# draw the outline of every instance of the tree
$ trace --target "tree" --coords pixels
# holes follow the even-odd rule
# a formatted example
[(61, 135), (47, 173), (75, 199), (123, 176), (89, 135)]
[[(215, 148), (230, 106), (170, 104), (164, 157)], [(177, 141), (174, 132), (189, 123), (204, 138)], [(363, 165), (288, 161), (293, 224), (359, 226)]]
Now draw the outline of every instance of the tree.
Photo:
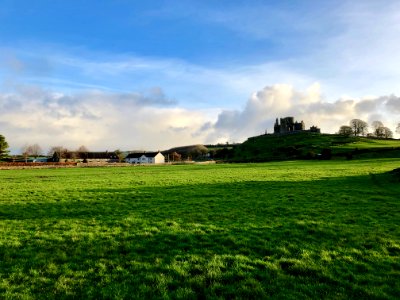
[(8, 156), (9, 150), (8, 151), (9, 146), (4, 136), (2, 135), (0, 135), (0, 160), (6, 158)]
[(359, 119), (352, 119), (350, 122), (350, 127), (352, 128), (354, 136), (364, 136), (367, 134), (368, 130), (368, 125), (366, 122)]
[(376, 137), (383, 137), (383, 130), (384, 126), (382, 122), (380, 121), (374, 121), (373, 120), (372, 125), (373, 130), (372, 135)]
[(82, 145), (77, 149), (76, 153), (77, 152), (81, 153), (85, 153), (89, 152), (88, 148), (86, 146)]
[(195, 145), (190, 148), (188, 152), (188, 156), (189, 156), (194, 159), (197, 158), (201, 157), (207, 154), (208, 153), (208, 149), (203, 145), (202, 145), (198, 144), (200, 145)]
[(225, 147), (221, 149), (217, 149), (215, 154), (214, 157), (214, 158), (219, 159), (227, 159), (233, 156), (234, 149), (229, 149), (226, 147)]
[(76, 152), (71, 153), (74, 160), (78, 158), (81, 159), (82, 159), (83, 164), (88, 162), (89, 150), (86, 146), (82, 145), (76, 150)]
[(36, 158), (41, 155), (43, 154), (42, 148), (37, 144), (32, 144), (34, 145), (25, 145), (22, 150), (22, 153), (24, 156), (26, 160), (28, 156), (32, 156)]
[(400, 135), (400, 124), (399, 122), (396, 128), (396, 133), (399, 133)]
[(22, 155), (24, 158), (25, 162), (27, 162), (29, 156), (28, 145), (24, 145), (26, 146), (23, 146), (21, 150), (22, 154)]
[(119, 162), (123, 162), (123, 161), (125, 157), (124, 153), (119, 149), (115, 150), (114, 153), (115, 153), (117, 157)]
[(387, 127), (382, 126), (380, 127), (379, 127), (375, 129), (374, 128), (373, 136), (380, 138), (384, 138), (385, 134), (385, 128)]
[(372, 124), (372, 128), (375, 129), (381, 127), (383, 127), (384, 126), (382, 122), (380, 121), (373, 121)]
[(393, 138), (393, 132), (387, 127), (382, 127), (382, 137), (387, 139), (389, 138)]
[(332, 150), (328, 148), (323, 148), (325, 149), (322, 149), (321, 155), (321, 159), (326, 160), (330, 160), (332, 157)]
[(175, 151), (172, 152), (168, 153), (167, 154), (167, 158), (168, 162), (176, 162), (181, 161), (182, 157), (183, 156)]
[(373, 121), (372, 124), (373, 131), (372, 135), (379, 138), (393, 138), (393, 132), (387, 127), (385, 127), (381, 121)]
[(348, 136), (353, 135), (353, 131), (351, 127), (346, 125), (342, 125), (344, 126), (341, 126), (338, 133), (339, 135)]
[(48, 153), (48, 155), (53, 157), (53, 161), (59, 161), (64, 158), (66, 158), (67, 152), (68, 154), (68, 149), (67, 149), (62, 146), (55, 146), (51, 147)]

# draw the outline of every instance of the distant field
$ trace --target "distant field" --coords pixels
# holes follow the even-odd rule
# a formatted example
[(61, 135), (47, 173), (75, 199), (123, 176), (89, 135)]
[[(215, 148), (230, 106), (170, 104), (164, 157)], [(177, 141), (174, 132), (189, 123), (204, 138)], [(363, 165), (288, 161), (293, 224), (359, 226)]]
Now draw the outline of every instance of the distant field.
[(400, 177), (387, 172), (400, 167), (400, 159), (347, 161), (304, 161), (255, 164), (190, 165), (111, 168), (87, 168), (20, 170), (0, 170), (0, 299), (198, 299), (264, 299), (343, 299), (397, 299), (400, 291)]

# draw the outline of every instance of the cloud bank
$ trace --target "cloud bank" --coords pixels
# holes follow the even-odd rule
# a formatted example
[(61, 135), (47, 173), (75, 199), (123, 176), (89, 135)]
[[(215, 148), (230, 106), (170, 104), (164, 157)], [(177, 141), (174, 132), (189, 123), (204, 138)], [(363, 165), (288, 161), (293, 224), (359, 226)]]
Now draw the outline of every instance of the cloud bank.
[(336, 133), (341, 125), (348, 124), (351, 119), (357, 118), (362, 119), (370, 123), (376, 120), (381, 121), (394, 131), (397, 123), (400, 122), (400, 97), (393, 95), (371, 98), (352, 98), (348, 97), (329, 102), (321, 96), (319, 83), (314, 83), (305, 91), (298, 91), (293, 86), (286, 84), (279, 84), (267, 86), (251, 95), (242, 110), (225, 110), (220, 113), (216, 122), (207, 126), (208, 136), (209, 141), (225, 139), (229, 141), (241, 141), (247, 137), (262, 134), (266, 131), (272, 133), (275, 118), (294, 116), (298, 121), (303, 120), (308, 128), (313, 125), (320, 127), (323, 133)]
[(198, 140), (190, 134), (202, 126), (206, 113), (195, 111), (190, 111), (177, 107), (175, 101), (168, 99), (160, 88), (151, 89), (147, 94), (129, 93), (109, 93), (102, 91), (90, 91), (69, 95), (33, 87), (24, 87), (13, 93), (0, 94), (0, 133), (5, 135), (10, 145), (12, 152), (18, 153), (23, 145), (37, 143), (45, 150), (52, 146), (61, 145), (73, 150), (84, 144), (91, 150), (109, 150), (122, 149), (126, 150), (143, 149), (159, 150), (179, 144), (190, 144)]
[(18, 153), (23, 145), (37, 143), (45, 150), (52, 146), (61, 145), (73, 150), (83, 144), (91, 150), (113, 150), (117, 149), (130, 150), (140, 149), (147, 150), (163, 150), (171, 147), (198, 143), (241, 142), (249, 137), (272, 131), (275, 118), (279, 117), (294, 116), (298, 121), (303, 120), (308, 128), (315, 124), (325, 133), (335, 133), (341, 125), (346, 124), (353, 118), (359, 118), (369, 122), (379, 120), (394, 131), (397, 123), (400, 122), (400, 97), (393, 95), (357, 99), (348, 97), (329, 102), (322, 96), (319, 84), (315, 83), (305, 90), (300, 91), (287, 84), (278, 84), (265, 87), (251, 94), (242, 109), (232, 110), (204, 110), (183, 108), (174, 100), (169, 99), (160, 88), (154, 88), (144, 93), (115, 93), (100, 91), (87, 91), (70, 95), (34, 87), (20, 87), (12, 93), (0, 93), (0, 133), (6, 136), (13, 152)]

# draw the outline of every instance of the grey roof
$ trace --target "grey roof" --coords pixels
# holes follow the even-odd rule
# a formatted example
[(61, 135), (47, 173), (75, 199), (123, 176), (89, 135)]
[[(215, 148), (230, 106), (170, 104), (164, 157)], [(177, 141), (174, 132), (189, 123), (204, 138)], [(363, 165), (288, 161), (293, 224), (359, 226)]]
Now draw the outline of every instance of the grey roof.
[(139, 152), (137, 153), (132, 153), (128, 154), (126, 158), (128, 159), (131, 158), (139, 158), (144, 155), (144, 156), (149, 157), (154, 157), (159, 153), (161, 152)]
[(72, 151), (69, 151), (62, 153), (62, 157), (65, 158), (70, 159), (74, 158), (85, 159), (118, 159), (118, 158), (117, 154), (113, 151), (113, 152), (104, 151), (106, 152), (84, 152)]

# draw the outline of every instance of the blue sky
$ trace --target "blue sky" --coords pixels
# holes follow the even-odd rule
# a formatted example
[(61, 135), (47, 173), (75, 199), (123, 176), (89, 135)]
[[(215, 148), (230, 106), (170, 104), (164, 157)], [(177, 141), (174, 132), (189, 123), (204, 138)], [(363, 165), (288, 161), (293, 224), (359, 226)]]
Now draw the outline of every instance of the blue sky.
[[(253, 60), (256, 64), (259, 60), (283, 58), (293, 53), (297, 55), (301, 47), (293, 43), (296, 39), (304, 41), (303, 37), (309, 34), (316, 38), (325, 30), (330, 30), (328, 25), (322, 24), (327, 28), (309, 28), (295, 23), (305, 23), (305, 18), (314, 18), (321, 13), (327, 13), (333, 7), (329, 4), (310, 12), (311, 3), (302, 0), (300, 5), (293, 5), (283, 1), (278, 3), (265, 1), (151, 1), (149, 5), (139, 1), (40, 1), (13, 1), (2, 3), (2, 19), (8, 26), (3, 26), (0, 32), (6, 44), (20, 41), (55, 44), (76, 47), (113, 54), (120, 53), (151, 57), (173, 57), (197, 63), (223, 64), (230, 61), (237, 62)], [(306, 37), (307, 43), (314, 43)], [(284, 43), (291, 47), (283, 48)], [(294, 23), (287, 25), (287, 21)]]
[[(272, 129), (274, 118), (292, 115), (310, 125), (319, 125), (324, 132), (333, 132), (353, 118), (362, 118), (368, 121), (380, 120), (393, 129), (400, 120), (400, 84), (400, 3), (396, 1), (186, 1), (65, 1), (40, 1), (0, 0), (0, 133), (5, 135), (15, 153), (25, 144), (40, 143), (44, 149), (56, 145), (63, 145), (72, 149), (84, 144), (90, 149), (163, 149), (182, 144), (239, 141)], [(105, 137), (112, 134), (112, 138), (105, 142)]]

